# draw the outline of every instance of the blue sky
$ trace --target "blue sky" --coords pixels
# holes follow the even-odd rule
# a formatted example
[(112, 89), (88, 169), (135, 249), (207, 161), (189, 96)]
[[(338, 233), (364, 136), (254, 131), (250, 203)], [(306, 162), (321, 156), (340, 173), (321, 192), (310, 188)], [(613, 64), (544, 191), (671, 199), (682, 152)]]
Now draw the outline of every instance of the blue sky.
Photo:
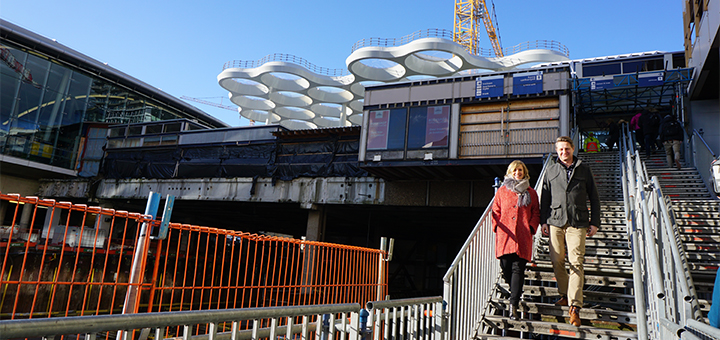
[[(182, 1), (79, 1), (33, 0), (28, 1), (3, 1), (0, 7), (0, 17), (41, 35), (53, 39), (177, 97), (185, 95), (200, 98), (232, 105), (216, 79), (225, 62), (235, 60), (256, 60), (273, 53), (293, 54), (321, 67), (344, 68), (353, 44), (365, 38), (398, 38), (420, 30), (433, 29), (453, 30), (454, 0), (426, 0), (404, 1), (389, 0), (341, 1), (320, 0), (304, 1), (277, 0), (273, 1)], [(647, 51), (683, 51), (682, 4), (680, 0), (583, 1), (557, 0), (499, 0), (494, 3), (503, 48), (534, 40), (556, 40), (569, 48), (571, 58), (575, 59)], [(195, 103), (198, 108), (234, 126), (248, 125), (248, 121), (239, 117), (239, 113)], [(491, 48), (486, 35), (481, 33), (480, 47)]]

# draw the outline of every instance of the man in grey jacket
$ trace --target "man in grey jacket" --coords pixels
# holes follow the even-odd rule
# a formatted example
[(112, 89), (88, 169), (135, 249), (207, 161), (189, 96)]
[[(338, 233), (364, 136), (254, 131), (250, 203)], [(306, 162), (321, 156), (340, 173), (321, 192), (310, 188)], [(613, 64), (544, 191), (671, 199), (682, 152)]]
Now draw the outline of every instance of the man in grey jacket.
[[(570, 137), (563, 136), (557, 139), (555, 145), (558, 156), (548, 167), (542, 184), (540, 220), (543, 235), (550, 236), (550, 255), (561, 298), (555, 305), (569, 306), (570, 323), (576, 326), (581, 326), (579, 311), (583, 305), (584, 263), (586, 236), (594, 236), (600, 223), (600, 202), (595, 181), (590, 166), (573, 156), (575, 147)], [(565, 267), (565, 249), (567, 245), (570, 276)], [(589, 199), (591, 208), (589, 213), (587, 205)]]

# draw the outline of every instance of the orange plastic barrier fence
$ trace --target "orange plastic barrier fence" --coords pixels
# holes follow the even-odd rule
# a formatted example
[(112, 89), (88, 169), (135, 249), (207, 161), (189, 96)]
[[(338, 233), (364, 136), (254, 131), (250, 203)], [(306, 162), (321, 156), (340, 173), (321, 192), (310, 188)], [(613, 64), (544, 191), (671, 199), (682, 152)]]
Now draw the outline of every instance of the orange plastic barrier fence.
[[(154, 312), (345, 303), (365, 303), (387, 294), (387, 266), (384, 261), (387, 254), (382, 250), (251, 234), (237, 231), (171, 223), (167, 239), (153, 240), (145, 234), (145, 249), (136, 249), (143, 223), (156, 228), (161, 223), (146, 215), (51, 200), (0, 194), (0, 319), (16, 319), (63, 316), (117, 314), (133, 304), (135, 309), (126, 312)], [(135, 251), (142, 253), (138, 283), (132, 284), (130, 279)], [(135, 297), (127, 292), (137, 290)]]

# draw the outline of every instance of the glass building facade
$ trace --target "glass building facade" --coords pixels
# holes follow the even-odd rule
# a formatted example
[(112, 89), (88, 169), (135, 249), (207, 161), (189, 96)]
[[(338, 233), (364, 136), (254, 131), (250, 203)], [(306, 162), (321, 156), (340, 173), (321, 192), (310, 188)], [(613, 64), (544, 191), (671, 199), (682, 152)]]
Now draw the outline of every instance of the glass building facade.
[[(150, 93), (129, 89), (134, 88), (153, 89), (144, 83), (137, 87), (127, 86), (127, 82), (140, 82), (130, 77), (124, 81), (116, 79), (123, 73), (115, 70), (108, 76), (102, 77), (94, 76), (93, 68), (102, 63), (89, 59), (88, 69), (84, 69), (82, 63), (72, 62), (49, 56), (41, 51), (24, 48), (22, 42), (16, 43), (8, 39), (7, 29), (0, 40), (0, 136), (0, 154), (67, 169), (76, 168), (90, 122), (112, 124), (145, 122), (185, 118), (193, 119), (211, 127), (225, 127), (225, 124), (178, 100), (161, 101), (154, 98), (170, 97), (163, 93)], [(7, 28), (8, 23), (3, 21), (3, 29)], [(34, 37), (29, 31), (26, 36)], [(85, 56), (73, 51), (76, 55)]]

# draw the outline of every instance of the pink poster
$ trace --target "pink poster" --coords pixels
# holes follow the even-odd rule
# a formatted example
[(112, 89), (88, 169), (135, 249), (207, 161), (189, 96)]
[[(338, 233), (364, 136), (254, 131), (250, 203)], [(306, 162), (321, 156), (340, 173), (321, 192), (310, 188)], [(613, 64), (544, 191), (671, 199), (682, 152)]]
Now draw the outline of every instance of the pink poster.
[(387, 149), (388, 136), (389, 120), (390, 110), (379, 110), (377, 111), (370, 111), (367, 147), (368, 150), (375, 149)]
[(427, 144), (423, 147), (429, 147), (448, 146), (449, 117), (450, 111), (450, 106), (437, 106), (435, 107), (428, 107), (427, 117), (426, 132), (425, 143)]

